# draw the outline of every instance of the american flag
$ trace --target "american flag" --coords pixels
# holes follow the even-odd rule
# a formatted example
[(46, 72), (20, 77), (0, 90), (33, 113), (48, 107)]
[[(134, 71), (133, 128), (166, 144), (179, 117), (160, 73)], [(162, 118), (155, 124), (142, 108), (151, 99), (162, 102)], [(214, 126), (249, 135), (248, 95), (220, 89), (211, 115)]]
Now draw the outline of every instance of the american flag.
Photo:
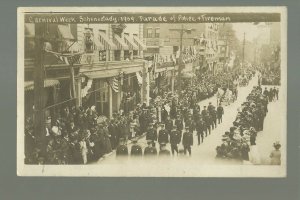
[(68, 65), (79, 64), (80, 64), (81, 58), (81, 54), (71, 54), (73, 55), (66, 54), (68, 55), (62, 54), (55, 54), (55, 56), (66, 64)]
[(119, 83), (117, 78), (115, 77), (110, 80), (108, 80), (108, 82), (114, 92), (118, 93), (119, 91)]

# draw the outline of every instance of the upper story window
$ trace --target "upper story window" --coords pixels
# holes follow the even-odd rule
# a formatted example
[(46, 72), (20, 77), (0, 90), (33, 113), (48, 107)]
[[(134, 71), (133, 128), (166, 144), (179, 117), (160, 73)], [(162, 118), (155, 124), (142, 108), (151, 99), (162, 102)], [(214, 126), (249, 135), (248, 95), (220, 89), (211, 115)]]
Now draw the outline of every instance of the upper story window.
[(86, 28), (85, 30), (84, 37), (85, 35), (84, 41), (85, 47), (85, 51), (88, 53), (93, 53), (94, 51), (94, 40), (93, 29), (91, 28)]
[(160, 36), (160, 28), (155, 28), (155, 38), (159, 38)]
[(146, 34), (147, 38), (152, 38), (152, 34), (153, 34), (152, 28), (148, 28), (147, 31), (147, 36)]

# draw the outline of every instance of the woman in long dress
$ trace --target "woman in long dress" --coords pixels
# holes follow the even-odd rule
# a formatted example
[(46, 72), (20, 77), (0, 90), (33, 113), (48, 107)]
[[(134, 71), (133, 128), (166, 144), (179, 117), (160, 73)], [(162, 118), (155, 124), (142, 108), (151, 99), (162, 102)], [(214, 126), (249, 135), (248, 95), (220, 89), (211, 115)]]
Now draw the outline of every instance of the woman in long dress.
[(273, 144), (274, 148), (276, 149), (272, 151), (270, 155), (271, 161), (271, 163), (269, 164), (274, 165), (281, 165), (281, 153), (280, 148), (281, 146), (279, 142), (277, 142)]

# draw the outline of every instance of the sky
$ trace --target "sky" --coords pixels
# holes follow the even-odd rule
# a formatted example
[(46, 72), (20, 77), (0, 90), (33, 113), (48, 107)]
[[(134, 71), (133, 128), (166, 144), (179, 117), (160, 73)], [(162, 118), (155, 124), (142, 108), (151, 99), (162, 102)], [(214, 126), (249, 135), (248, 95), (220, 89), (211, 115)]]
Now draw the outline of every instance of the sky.
[(236, 34), (237, 38), (241, 41), (243, 41), (244, 33), (245, 31), (245, 40), (252, 41), (253, 41), (253, 39), (257, 37), (262, 30), (259, 27), (259, 25), (265, 25), (263, 24), (265, 23), (261, 23), (258, 25), (255, 25), (252, 23), (233, 23), (233, 28), (236, 32)]

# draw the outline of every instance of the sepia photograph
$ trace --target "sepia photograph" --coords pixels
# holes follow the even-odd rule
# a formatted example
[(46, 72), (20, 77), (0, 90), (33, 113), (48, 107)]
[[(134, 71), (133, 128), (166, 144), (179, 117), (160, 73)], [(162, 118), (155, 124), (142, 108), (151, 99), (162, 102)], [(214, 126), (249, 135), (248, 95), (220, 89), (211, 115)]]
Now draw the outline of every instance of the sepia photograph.
[(287, 12), (285, 7), (100, 7), (19, 7), (18, 11), (17, 102), (17, 175), (22, 176), (97, 176), (140, 177), (286, 177), (287, 101)]

